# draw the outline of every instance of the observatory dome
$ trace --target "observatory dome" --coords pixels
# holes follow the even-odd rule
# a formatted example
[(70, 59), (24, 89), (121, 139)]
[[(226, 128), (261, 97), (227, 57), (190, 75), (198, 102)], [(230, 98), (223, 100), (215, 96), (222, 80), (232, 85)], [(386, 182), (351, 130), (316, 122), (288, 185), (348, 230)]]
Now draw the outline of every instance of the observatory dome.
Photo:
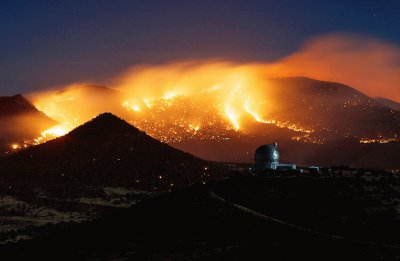
[(257, 163), (274, 163), (279, 164), (279, 153), (277, 147), (277, 143), (275, 142), (272, 144), (268, 144), (262, 145), (256, 149), (254, 156), (254, 161)]

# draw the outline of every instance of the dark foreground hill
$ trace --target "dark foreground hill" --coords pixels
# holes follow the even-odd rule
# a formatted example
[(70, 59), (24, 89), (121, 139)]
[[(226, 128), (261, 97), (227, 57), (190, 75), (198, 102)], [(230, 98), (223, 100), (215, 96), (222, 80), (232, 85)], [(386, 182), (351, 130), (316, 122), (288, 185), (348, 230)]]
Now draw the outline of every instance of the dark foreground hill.
[(9, 150), (12, 143), (18, 143), (38, 137), (45, 130), (56, 124), (56, 122), (48, 117), (40, 111), (20, 94), (11, 97), (6, 96), (0, 97), (0, 156), (3, 156), (4, 153)]
[(154, 190), (165, 190), (207, 180), (214, 175), (214, 165), (182, 151), (175, 149), (148, 136), (131, 125), (109, 113), (105, 113), (79, 127), (64, 136), (40, 145), (32, 147), (0, 160), (1, 182), (2, 189), (22, 190), (34, 187), (39, 187), (52, 192), (65, 194), (67, 196), (72, 196), (74, 191), (78, 191), (87, 186), (127, 186), (144, 188)]
[(72, 260), (254, 260), (396, 260), (400, 255), (399, 222), (395, 199), (399, 197), (398, 182), (397, 178), (389, 174), (358, 171), (346, 173), (340, 170), (331, 172), (325, 176), (297, 176), (275, 173), (268, 177), (239, 176), (178, 191), (147, 200), (130, 209), (122, 210), (108, 217), (89, 223), (65, 227), (57, 232), (52, 232), (32, 240), (0, 248), (0, 255), (11, 259)]

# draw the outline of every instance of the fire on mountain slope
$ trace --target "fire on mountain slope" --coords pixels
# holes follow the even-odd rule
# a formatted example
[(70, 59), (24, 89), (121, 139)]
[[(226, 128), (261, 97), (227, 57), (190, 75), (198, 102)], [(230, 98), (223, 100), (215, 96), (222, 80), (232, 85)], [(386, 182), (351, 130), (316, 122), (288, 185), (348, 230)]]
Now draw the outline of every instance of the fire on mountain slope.
[(62, 124), (58, 127), (68, 131), (97, 115), (105, 111), (110, 111), (129, 121), (153, 136), (166, 142), (183, 140), (188, 138), (209, 139), (224, 139), (227, 133), (236, 135), (250, 131), (245, 126), (250, 122), (257, 122), (289, 129), (300, 134), (308, 134), (314, 131), (311, 127), (304, 127), (295, 121), (278, 120), (270, 117), (269, 110), (280, 105), (269, 97), (268, 79), (264, 75), (263, 66), (254, 64), (242, 65), (225, 62), (213, 62), (211, 63), (183, 63), (137, 68), (127, 74), (114, 84), (113, 88), (120, 92), (109, 89), (86, 89), (84, 84), (80, 85), (70, 86), (64, 89), (33, 94), (29, 97), (37, 107), (51, 117)]
[[(319, 36), (306, 42), (301, 49), (290, 55), (272, 63), (237, 63), (214, 60), (181, 62), (158, 65), (137, 66), (111, 85), (113, 89), (120, 91), (120, 96), (113, 90), (96, 87), (88, 88), (83, 83), (58, 90), (38, 93), (30, 98), (39, 109), (61, 124), (58, 128), (68, 131), (102, 112), (110, 111), (128, 120), (138, 122), (146, 132), (174, 133), (174, 138), (169, 134), (167, 140), (185, 136), (194, 130), (198, 137), (205, 125), (193, 122), (192, 118), (176, 121), (180, 124), (172, 123), (172, 130), (160, 128), (143, 117), (138, 120), (143, 111), (153, 109), (156, 103), (160, 103), (168, 107), (163, 114), (179, 115), (180, 111), (171, 110), (177, 97), (202, 99), (201, 110), (213, 108), (212, 117), (218, 119), (231, 130), (237, 133), (250, 131), (246, 128), (247, 123), (258, 122), (294, 130), (300, 133), (291, 137), (293, 140), (320, 143), (329, 136), (338, 136), (353, 137), (360, 141), (365, 140), (399, 140), (398, 113), (385, 109), (380, 109), (376, 103), (359, 92), (346, 92), (346, 89), (331, 83), (316, 84), (318, 88), (311, 94), (304, 88), (286, 88), (285, 83), (282, 88), (274, 88), (268, 79), (276, 77), (295, 77), (300, 75), (312, 78), (339, 82), (355, 87), (360, 91), (368, 95), (378, 95), (398, 101), (400, 96), (398, 86), (400, 71), (399, 63), (400, 55), (398, 46), (375, 39), (348, 34), (339, 33)], [(356, 125), (368, 123), (366, 130), (359, 129)], [(321, 130), (331, 132), (327, 135), (315, 134)], [(316, 85), (311, 82), (304, 82), (311, 87)], [(165, 119), (156, 118), (160, 122)], [(351, 119), (345, 119), (349, 114)]]
[(110, 88), (83, 84), (78, 84), (59, 89), (32, 94), (28, 97), (40, 110), (61, 124), (45, 132), (31, 143), (37, 144), (50, 138), (64, 134), (97, 115), (106, 111), (114, 113), (154, 137), (165, 142), (178, 142), (186, 140), (216, 140), (222, 141), (242, 135), (258, 136), (272, 129), (279, 128), (288, 132), (285, 139), (300, 142), (320, 144), (339, 138), (352, 138), (361, 142), (399, 141), (400, 113), (378, 104), (371, 98), (345, 85), (297, 77), (289, 78), (271, 78), (269, 68), (264, 64), (240, 64), (229, 62), (184, 62), (161, 65), (145, 66), (136, 67), (114, 82)]

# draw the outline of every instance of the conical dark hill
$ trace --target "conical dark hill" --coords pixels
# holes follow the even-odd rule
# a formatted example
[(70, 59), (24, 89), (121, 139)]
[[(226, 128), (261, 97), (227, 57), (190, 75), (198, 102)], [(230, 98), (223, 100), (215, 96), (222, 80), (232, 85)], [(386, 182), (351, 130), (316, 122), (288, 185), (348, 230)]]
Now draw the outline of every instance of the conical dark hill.
[(164, 190), (203, 181), (216, 174), (214, 168), (207, 162), (182, 151), (175, 149), (148, 136), (134, 127), (110, 113), (104, 113), (74, 130), (62, 137), (17, 153), (0, 161), (4, 181), (0, 183), (4, 186), (25, 186), (29, 184), (49, 189), (54, 189), (60, 192), (67, 192), (89, 186), (132, 186), (156, 190)]

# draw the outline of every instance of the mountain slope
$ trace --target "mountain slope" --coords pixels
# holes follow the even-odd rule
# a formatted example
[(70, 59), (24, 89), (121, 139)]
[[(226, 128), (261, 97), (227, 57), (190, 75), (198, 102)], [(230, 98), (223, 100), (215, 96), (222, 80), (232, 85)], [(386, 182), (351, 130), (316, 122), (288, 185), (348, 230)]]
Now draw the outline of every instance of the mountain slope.
[(399, 111), (400, 111), (400, 103), (397, 102), (390, 99), (389, 99), (382, 97), (375, 97), (374, 99), (381, 104), (394, 110)]
[(293, 77), (289, 78), (277, 78), (270, 81), (268, 97), (273, 103), (273, 108), (268, 112), (272, 118), (276, 118), (279, 120), (292, 122), (313, 130), (329, 132), (336, 136), (375, 137), (381, 136), (386, 137), (392, 137), (395, 133), (400, 135), (400, 112), (396, 112), (378, 103), (373, 99), (358, 91), (349, 86), (338, 83), (319, 81), (311, 79), (299, 77)]
[[(282, 78), (270, 79), (262, 96), (265, 101), (265, 106), (260, 113), (266, 120), (280, 122), (267, 124), (257, 122), (250, 117), (242, 125), (243, 129), (226, 131), (226, 125), (220, 124), (212, 117), (207, 118), (214, 123), (200, 129), (191, 137), (181, 135), (183, 139), (172, 140), (169, 144), (203, 158), (222, 161), (251, 162), (254, 151), (261, 144), (277, 141), (281, 152), (281, 158), (283, 162), (291, 162), (302, 165), (346, 165), (368, 167), (386, 167), (395, 168), (400, 167), (400, 163), (392, 156), (400, 153), (400, 113), (381, 105), (373, 99), (349, 86), (338, 83), (320, 81), (301, 77)], [(170, 125), (164, 123), (169, 117), (161, 117), (164, 126), (168, 126), (167, 130), (177, 130), (179, 126), (173, 127), (173, 114), (174, 102), (179, 103), (177, 99), (168, 102), (173, 105), (162, 109), (163, 115), (170, 116)], [(146, 123), (137, 125), (146, 131), (148, 130), (158, 138), (163, 138), (165, 133), (157, 129), (160, 122), (156, 121), (150, 126)], [(156, 112), (149, 118), (157, 118)], [(186, 97), (186, 103), (190, 102), (190, 97)], [(184, 106), (177, 104), (177, 108)], [(219, 139), (212, 139), (219, 135)]]
[(0, 155), (3, 155), (6, 151), (10, 150), (10, 145), (15, 142), (18, 143), (38, 137), (45, 130), (56, 124), (56, 122), (48, 117), (40, 111), (26, 99), (21, 95), (20, 94), (13, 96), (6, 96), (0, 97)]
[(35, 106), (48, 115), (63, 124), (76, 127), (104, 112), (111, 112), (117, 115), (119, 111), (123, 111), (121, 105), (123, 101), (122, 93), (104, 86), (81, 84), (76, 84), (60, 89), (56, 89), (29, 94), (28, 98)]
[(20, 94), (16, 94), (18, 95), (10, 96), (4, 96), (0, 97), (0, 117), (14, 116), (15, 115), (26, 113), (30, 113), (37, 110), (35, 107)]

